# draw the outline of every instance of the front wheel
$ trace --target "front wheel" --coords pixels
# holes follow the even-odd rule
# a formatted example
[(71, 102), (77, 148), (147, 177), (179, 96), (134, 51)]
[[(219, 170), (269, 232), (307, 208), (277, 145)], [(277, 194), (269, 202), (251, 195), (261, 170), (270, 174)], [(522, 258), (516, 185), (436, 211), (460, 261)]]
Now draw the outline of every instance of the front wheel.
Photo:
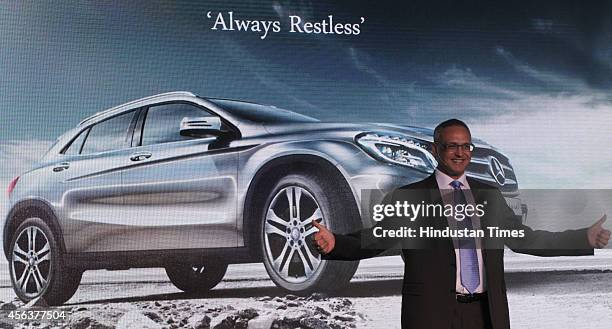
[(42, 298), (50, 305), (60, 305), (72, 297), (78, 288), (82, 274), (82, 270), (66, 267), (56, 238), (46, 222), (39, 218), (27, 218), (18, 228), (11, 242), (9, 267), (12, 284), (15, 292), (20, 299), (26, 303), (37, 298)]
[(333, 291), (343, 286), (351, 279), (357, 268), (359, 262), (337, 261), (328, 261), (322, 259), (313, 242), (314, 234), (317, 230), (312, 224), (314, 220), (328, 227), (332, 231), (345, 233), (353, 229), (355, 218), (351, 216), (356, 210), (347, 205), (347, 195), (330, 180), (308, 173), (289, 174), (278, 181), (269, 194), (265, 209), (260, 232), (264, 265), (270, 277), (276, 285), (292, 293), (305, 294), (314, 291)]

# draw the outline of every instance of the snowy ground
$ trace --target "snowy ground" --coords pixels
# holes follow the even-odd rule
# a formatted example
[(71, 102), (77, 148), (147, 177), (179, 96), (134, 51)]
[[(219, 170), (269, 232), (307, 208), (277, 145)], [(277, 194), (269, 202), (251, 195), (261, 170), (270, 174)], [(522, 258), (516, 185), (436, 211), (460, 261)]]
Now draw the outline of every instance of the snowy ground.
[[(254, 328), (256, 324), (268, 329), (273, 322), (279, 328), (347, 328), (400, 328), (400, 289), (403, 264), (398, 256), (364, 260), (350, 286), (332, 297), (316, 295), (305, 298), (286, 295), (269, 280), (261, 263), (231, 266), (223, 282), (206, 296), (195, 296), (182, 293), (168, 282), (162, 269), (141, 269), (125, 271), (90, 271), (85, 274), (82, 284), (76, 294), (64, 308), (72, 313), (67, 328), (112, 328), (118, 326), (128, 328), (162, 327), (167, 328), (217, 327)], [(511, 254), (506, 257), (507, 280), (512, 328), (612, 328), (612, 250), (604, 250), (591, 257), (578, 257), (542, 258)], [(15, 300), (8, 276), (4, 270), (0, 275), (0, 301), (9, 301), (16, 306), (23, 305)], [(18, 327), (27, 327), (22, 321)]]

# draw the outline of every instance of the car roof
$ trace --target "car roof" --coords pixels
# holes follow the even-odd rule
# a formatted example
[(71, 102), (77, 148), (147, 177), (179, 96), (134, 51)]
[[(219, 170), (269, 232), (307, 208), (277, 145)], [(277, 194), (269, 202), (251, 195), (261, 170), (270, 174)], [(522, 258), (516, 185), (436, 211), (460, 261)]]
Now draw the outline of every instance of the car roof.
[(174, 91), (172, 92), (162, 93), (130, 101), (100, 112), (98, 112), (86, 118), (79, 122), (78, 126), (81, 126), (87, 123), (98, 121), (104, 118), (120, 113), (128, 108), (132, 108), (136, 105), (140, 104), (144, 105), (161, 100), (168, 98), (183, 97), (197, 97), (194, 93), (186, 91)]

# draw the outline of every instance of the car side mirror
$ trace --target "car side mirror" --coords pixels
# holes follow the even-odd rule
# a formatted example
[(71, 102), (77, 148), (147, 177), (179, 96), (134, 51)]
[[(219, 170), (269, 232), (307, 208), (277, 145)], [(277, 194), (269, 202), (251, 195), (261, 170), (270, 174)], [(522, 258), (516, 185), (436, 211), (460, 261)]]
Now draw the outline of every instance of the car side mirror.
[(180, 125), (180, 136), (201, 137), (207, 135), (211, 135), (218, 136), (226, 132), (222, 127), (221, 119), (219, 117), (210, 116), (206, 117), (185, 117), (181, 120)]

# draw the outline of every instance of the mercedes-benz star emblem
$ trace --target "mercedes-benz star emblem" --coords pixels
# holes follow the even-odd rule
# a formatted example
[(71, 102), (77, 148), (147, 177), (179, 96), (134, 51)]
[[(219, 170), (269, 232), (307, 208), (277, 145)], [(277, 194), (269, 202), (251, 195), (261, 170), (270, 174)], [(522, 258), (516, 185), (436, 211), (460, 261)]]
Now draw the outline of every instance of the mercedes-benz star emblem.
[(500, 162), (497, 158), (491, 156), (489, 166), (490, 164), (490, 171), (492, 175), (496, 181), (502, 187), (505, 183), (505, 179), (506, 179), (504, 170)]

